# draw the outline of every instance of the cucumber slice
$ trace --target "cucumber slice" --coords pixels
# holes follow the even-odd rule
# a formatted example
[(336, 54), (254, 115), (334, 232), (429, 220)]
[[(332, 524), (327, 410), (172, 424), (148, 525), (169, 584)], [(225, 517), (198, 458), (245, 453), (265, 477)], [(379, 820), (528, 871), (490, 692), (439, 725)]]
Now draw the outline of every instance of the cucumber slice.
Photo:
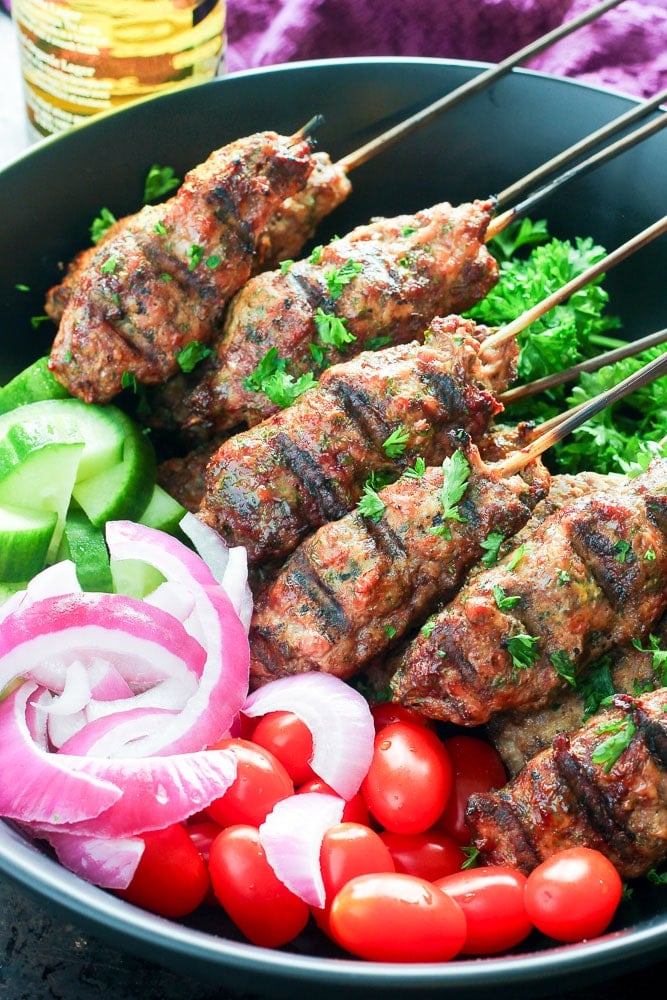
[(26, 511), (48, 512), (57, 514), (56, 524), (47, 553), (47, 561), (53, 561), (56, 557), (72, 492), (85, 445), (81, 442), (49, 443), (35, 449), (0, 481), (0, 504)]
[(41, 400), (69, 398), (70, 393), (54, 377), (48, 369), (48, 357), (42, 357), (23, 370), (4, 386), (0, 388), (0, 415), (21, 406)]
[(155, 484), (151, 498), (147, 506), (139, 518), (140, 523), (149, 527), (166, 532), (173, 535), (182, 534), (179, 527), (180, 522), (186, 513), (186, 509), (160, 486)]
[(114, 592), (128, 596), (143, 599), (165, 581), (165, 577), (154, 567), (140, 560), (125, 559), (111, 561), (111, 572), (113, 580)]
[(104, 469), (120, 461), (123, 455), (125, 426), (119, 418), (121, 411), (114, 407), (91, 406), (77, 399), (70, 398), (38, 401), (0, 415), (0, 482), (33, 452), (47, 444), (69, 442), (81, 442), (85, 445), (81, 457), (78, 478), (85, 479), (98, 474)]
[(26, 581), (43, 569), (49, 548), (58, 520), (58, 515), (55, 511), (39, 510), (28, 511), (9, 506), (0, 506), (0, 579), (4, 583)]
[(77, 482), (73, 491), (74, 498), (95, 526), (101, 526), (105, 521), (122, 518), (138, 520), (148, 505), (155, 485), (156, 471), (156, 462), (154, 450), (147, 436), (133, 420), (120, 410), (115, 410), (114, 419), (123, 430), (124, 446), (122, 461), (109, 465), (96, 475)]
[[(28, 581), (14, 582), (8, 582), (0, 581), (0, 607), (4, 603), (17, 592), (26, 589)], [(0, 702), (9, 692), (9, 688), (5, 688), (4, 690), (0, 689)]]
[(78, 580), (83, 590), (95, 592), (113, 592), (113, 585), (109, 555), (105, 542), (103, 529), (93, 524), (83, 511), (71, 509), (67, 515), (58, 554), (58, 560), (70, 559), (75, 563)]

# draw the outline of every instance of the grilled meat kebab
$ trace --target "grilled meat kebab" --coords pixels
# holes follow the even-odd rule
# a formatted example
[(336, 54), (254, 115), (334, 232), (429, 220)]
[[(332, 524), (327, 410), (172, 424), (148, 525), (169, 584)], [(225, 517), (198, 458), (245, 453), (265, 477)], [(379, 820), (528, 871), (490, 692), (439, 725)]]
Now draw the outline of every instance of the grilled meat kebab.
[[(280, 204), (268, 218), (264, 229), (257, 238), (256, 255), (252, 263), (252, 273), (279, 266), (280, 262), (296, 256), (313, 236), (319, 222), (347, 198), (351, 190), (351, 184), (344, 170), (337, 164), (332, 163), (327, 153), (319, 152), (312, 155), (313, 168), (303, 188)], [(125, 217), (113, 223), (97, 244), (80, 252), (69, 264), (63, 280), (47, 292), (45, 307), (46, 314), (58, 325), (79, 275), (102, 245), (111, 240), (131, 223), (131, 217)]]
[(252, 278), (232, 299), (214, 353), (190, 378), (180, 378), (175, 390), (170, 385), (152, 399), (154, 426), (180, 427), (196, 441), (244, 424), (254, 425), (280, 409), (264, 392), (248, 387), (247, 382), (271, 349), (288, 362), (288, 373), (294, 377), (311, 370), (317, 377), (325, 368), (375, 344), (400, 344), (421, 336), (434, 316), (465, 311), (487, 294), (498, 278), (498, 266), (484, 244), (487, 227), (493, 215), (493, 202), (488, 199), (454, 207), (446, 202), (412, 215), (373, 221), (315, 251), (309, 258)]
[(484, 356), (484, 338), (489, 331), (455, 315), (433, 321), (424, 341), (363, 353), (350, 361), (327, 369), (317, 385), (300, 396), (291, 406), (258, 425), (225, 440), (210, 461), (206, 471), (206, 491), (198, 516), (231, 544), (246, 546), (250, 566), (285, 556), (311, 531), (348, 513), (360, 499), (369, 476), (396, 476), (419, 458), (433, 466), (453, 450), (448, 431), (463, 428), (475, 439), (479, 439), (501, 407), (493, 394), (513, 376), (517, 350), (515, 341), (502, 355), (492, 350)]
[(621, 490), (595, 493), (567, 503), (539, 527), (529, 542), (486, 571), (475, 575), (450, 604), (436, 614), (402, 654), (392, 684), (394, 700), (418, 709), (427, 716), (467, 726), (484, 724), (497, 712), (544, 705), (555, 692), (566, 687), (590, 663), (617, 645), (644, 638), (667, 608), (667, 460), (655, 460), (647, 471)]
[(467, 463), (469, 474), (456, 517), (449, 518), (442, 495), (448, 487), (443, 467), (427, 467), (422, 476), (406, 475), (377, 493), (382, 506), (370, 515), (357, 510), (332, 523), (326, 524), (299, 546), (269, 585), (258, 594), (250, 632), (252, 685), (256, 686), (273, 678), (306, 671), (323, 671), (348, 679), (424, 618), (438, 601), (454, 593), (467, 570), (484, 554), (483, 542), (494, 532), (511, 535), (525, 523), (534, 507), (548, 492), (548, 474), (538, 461), (516, 476), (504, 478), (481, 462), (473, 444), (462, 446), (460, 434), (451, 435), (452, 446), (460, 446), (447, 465), (450, 470), (457, 454)]
[(227, 299), (250, 277), (260, 239), (272, 214), (283, 202), (303, 187), (314, 166), (309, 139), (266, 132), (241, 139), (213, 153), (205, 163), (190, 171), (177, 193), (163, 205), (147, 206), (120, 226), (93, 254), (76, 279), (63, 312), (48, 364), (55, 376), (73, 394), (88, 402), (105, 403), (114, 397), (128, 381), (149, 384), (161, 383), (179, 370), (178, 354), (190, 345), (208, 344), (219, 326)]
[(610, 859), (623, 878), (638, 878), (667, 860), (667, 687), (634, 698), (628, 695), (615, 695), (613, 707), (595, 716), (573, 734), (557, 734), (552, 747), (539, 753), (509, 784), (499, 791), (471, 795), (465, 818), (472, 832), (472, 841), (486, 863), (510, 865), (528, 873), (544, 859), (567, 847), (585, 846), (599, 850)]
[(575, 686), (559, 692), (557, 698), (540, 709), (502, 713), (491, 719), (486, 728), (487, 735), (498, 751), (510, 775), (515, 776), (536, 754), (550, 746), (558, 733), (570, 733), (581, 727), (590, 716), (600, 709), (602, 702), (616, 693), (636, 694), (667, 684), (666, 654), (661, 649), (667, 641), (667, 615), (663, 615), (649, 636), (645, 647), (637, 640), (637, 646), (617, 647), (590, 665)]

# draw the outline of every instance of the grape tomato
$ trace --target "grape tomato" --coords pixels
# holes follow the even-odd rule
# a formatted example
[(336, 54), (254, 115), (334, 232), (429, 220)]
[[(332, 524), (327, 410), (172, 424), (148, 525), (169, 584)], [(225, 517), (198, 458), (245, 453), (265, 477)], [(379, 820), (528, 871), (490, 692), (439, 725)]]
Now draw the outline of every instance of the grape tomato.
[[(361, 793), (356, 793), (352, 798), (345, 802), (342, 818), (343, 822), (357, 823), (369, 826), (370, 820), (370, 815), (366, 804)], [(297, 794), (312, 792), (331, 795), (336, 795), (335, 791), (321, 779), (314, 778), (297, 787)]]
[(127, 901), (163, 916), (174, 918), (182, 917), (194, 911), (206, 898), (210, 885), (206, 862), (190, 837), (185, 827), (181, 823), (171, 825), (161, 830), (147, 832), (142, 835), (144, 850), (130, 885), (125, 890), (118, 890), (118, 895)]
[(532, 923), (527, 913), (524, 898), (527, 877), (517, 870), (504, 866), (483, 866), (475, 869), (460, 871), (437, 880), (435, 884), (461, 906), (466, 918), (467, 931), (462, 953), (469, 955), (494, 954), (508, 950), (523, 941), (532, 930)]
[(462, 844), (467, 844), (470, 839), (470, 832), (464, 820), (468, 799), (474, 792), (484, 792), (501, 787), (507, 783), (507, 777), (502, 760), (493, 746), (481, 738), (462, 734), (446, 738), (443, 743), (450, 759), (453, 771), (453, 783), (451, 793), (441, 816), (435, 825)]
[(294, 785), (285, 768), (273, 754), (249, 741), (236, 738), (222, 739), (210, 748), (231, 749), (237, 760), (237, 776), (224, 795), (212, 802), (207, 808), (206, 813), (222, 827), (241, 823), (259, 827), (278, 802), (294, 793)]
[(383, 830), (379, 835), (391, 855), (397, 871), (417, 876), (433, 882), (440, 878), (459, 871), (466, 860), (467, 856), (456, 841), (441, 831), (433, 829), (422, 833), (412, 834), (399, 834)]
[(251, 740), (269, 751), (282, 763), (295, 785), (299, 785), (313, 778), (314, 774), (310, 765), (313, 753), (313, 744), (311, 732), (305, 723), (294, 713), (286, 711), (276, 711), (268, 713), (258, 720), (252, 732)]

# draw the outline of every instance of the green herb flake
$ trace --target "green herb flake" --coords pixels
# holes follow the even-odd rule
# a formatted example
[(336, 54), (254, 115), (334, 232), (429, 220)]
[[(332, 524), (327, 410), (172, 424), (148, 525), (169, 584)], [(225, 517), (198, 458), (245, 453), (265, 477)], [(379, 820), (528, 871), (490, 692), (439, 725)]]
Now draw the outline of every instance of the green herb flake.
[(526, 669), (536, 662), (539, 657), (539, 652), (537, 646), (539, 639), (524, 633), (519, 633), (509, 638), (506, 643), (506, 647), (511, 657), (513, 664), (516, 669)]
[(414, 479), (418, 479), (423, 478), (426, 470), (426, 465), (424, 460), (421, 456), (417, 456), (413, 467), (405, 470), (403, 474), (404, 477)]
[(192, 372), (199, 362), (212, 354), (212, 350), (205, 345), (197, 341), (190, 341), (183, 349), (175, 352), (175, 358), (181, 370), (186, 373)]
[(131, 389), (135, 394), (138, 390), (138, 384), (136, 376), (134, 373), (126, 370), (122, 373), (121, 380), (121, 385), (123, 389)]
[(657, 886), (662, 886), (667, 885), (667, 871), (658, 872), (655, 868), (652, 868), (647, 871), (646, 876), (648, 881)]
[(119, 262), (117, 255), (113, 254), (108, 257), (100, 267), (100, 272), (104, 274), (111, 274), (115, 273), (117, 267)]
[(588, 719), (605, 703), (609, 702), (615, 693), (611, 672), (611, 659), (605, 655), (592, 663), (578, 680), (577, 688), (584, 702), (584, 719)]
[(606, 724), (597, 729), (596, 733), (600, 735), (611, 733), (609, 737), (596, 747), (591, 756), (592, 763), (603, 765), (606, 774), (610, 771), (624, 751), (628, 748), (636, 730), (635, 725), (631, 717)]
[(614, 557), (617, 562), (624, 563), (629, 562), (629, 559), (632, 547), (630, 543), (623, 540), (618, 540), (613, 547), (614, 552), (616, 553)]
[(656, 561), (656, 553), (652, 548), (648, 548), (644, 555), (644, 561)]
[(420, 632), (425, 638), (429, 638), (433, 632), (436, 626), (436, 622), (435, 619), (429, 619), (421, 628)]
[(192, 244), (190, 247), (188, 254), (189, 258), (189, 263), (188, 267), (189, 271), (193, 271), (202, 260), (204, 251), (200, 245)]
[(411, 226), (404, 226), (400, 234), (404, 237), (408, 237), (412, 235), (418, 231), (417, 227)]
[(466, 856), (466, 860), (462, 863), (461, 868), (463, 870), (471, 869), (475, 867), (480, 855), (479, 849), (473, 846), (462, 846), (461, 849)]
[(45, 323), (49, 321), (50, 317), (45, 314), (40, 315), (35, 315), (30, 318), (30, 324), (33, 329), (37, 329)]
[(107, 207), (102, 207), (98, 216), (94, 218), (89, 228), (92, 243), (97, 244), (103, 238), (111, 227), (117, 220), (113, 213)]
[(332, 269), (325, 273), (325, 278), (330, 297), (334, 300), (338, 299), (342, 294), (345, 286), (363, 269), (363, 265), (349, 258), (341, 267)]
[(312, 251), (307, 261), (312, 264), (319, 264), (321, 260), (324, 247), (321, 245), (317, 245)]
[(500, 547), (504, 540), (504, 536), (498, 532), (490, 532), (486, 539), (480, 543), (480, 547), (484, 550), (485, 555), (481, 557), (481, 561), (485, 566), (489, 567), (495, 564), (498, 560)]
[(403, 455), (410, 435), (401, 424), (391, 432), (391, 433), (384, 441), (382, 445), (383, 450), (386, 456), (391, 459), (397, 459)]
[(288, 259), (280, 262), (280, 273), (283, 275), (287, 274), (293, 266), (295, 262), (293, 259)]
[(154, 232), (159, 235), (166, 235), (167, 231), (166, 227), (163, 221), (159, 220), (154, 227)]
[(30, 286), (27, 285), (22, 283), (18, 283), (14, 286), (16, 290), (22, 292), (30, 292)]
[(149, 170), (146, 176), (144, 186), (143, 201), (147, 204), (158, 200), (166, 195), (180, 184), (180, 180), (175, 174), (173, 168), (168, 166), (162, 167), (155, 163)]
[(164, 272), (160, 274), (160, 279), (164, 282), (169, 282), (173, 280), (173, 276), (165, 272)]
[(387, 638), (391, 640), (396, 637), (397, 632), (396, 628), (390, 624), (386, 624), (384, 627), (384, 631)]
[(348, 344), (356, 341), (356, 336), (347, 330), (347, 321), (332, 314), (326, 313), (319, 306), (314, 317), (319, 340), (321, 344), (341, 350)]
[(562, 678), (573, 687), (576, 685), (576, 672), (575, 665), (565, 650), (559, 650), (550, 655), (550, 662), (560, 677)]
[(363, 495), (359, 501), (357, 509), (360, 514), (376, 523), (380, 521), (386, 509), (386, 505), (379, 496), (377, 492), (368, 481), (364, 486)]
[(571, 577), (567, 571), (559, 568), (556, 578), (558, 587), (562, 586), (571, 581)]
[(365, 345), (365, 349), (374, 351), (393, 343), (391, 335), (380, 335), (375, 337), (369, 338)]
[[(457, 450), (453, 455), (446, 457), (442, 463), (443, 477), (443, 484), (440, 494), (442, 511), (440, 515), (443, 521), (454, 520), (460, 522), (465, 522), (465, 518), (461, 516), (458, 510), (458, 505), (466, 490), (470, 473), (470, 466), (462, 451)], [(448, 526), (443, 523), (430, 529), (432, 533), (440, 535), (447, 539), (451, 539), (451, 532)]]
[(493, 593), (496, 605), (498, 609), (503, 611), (512, 609), (521, 599), (520, 596), (506, 596), (504, 589), (499, 585), (493, 585)]
[(632, 639), (632, 645), (640, 652), (652, 655), (652, 668), (658, 677), (660, 682), (660, 686), (667, 686), (667, 651), (660, 649), (660, 640), (656, 635), (650, 634), (648, 638), (649, 648), (642, 647), (641, 642), (636, 639)]
[(221, 256), (213, 254), (208, 257), (205, 262), (206, 266), (210, 269), (215, 269), (219, 267), (222, 261)]
[(512, 573), (517, 567), (524, 556), (526, 551), (525, 543), (517, 547), (517, 548), (513, 553), (507, 565), (507, 570)]

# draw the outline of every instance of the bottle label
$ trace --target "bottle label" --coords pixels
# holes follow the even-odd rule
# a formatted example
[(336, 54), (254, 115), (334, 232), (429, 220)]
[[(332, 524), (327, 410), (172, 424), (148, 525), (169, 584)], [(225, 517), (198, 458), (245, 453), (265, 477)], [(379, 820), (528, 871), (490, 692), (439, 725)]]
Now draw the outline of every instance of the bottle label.
[(212, 78), (221, 70), (224, 52), (225, 0), (48, 0), (14, 0), (13, 13), (18, 32), (25, 95), (29, 122), (39, 135), (48, 135), (78, 124), (97, 112), (111, 109), (140, 97)]

